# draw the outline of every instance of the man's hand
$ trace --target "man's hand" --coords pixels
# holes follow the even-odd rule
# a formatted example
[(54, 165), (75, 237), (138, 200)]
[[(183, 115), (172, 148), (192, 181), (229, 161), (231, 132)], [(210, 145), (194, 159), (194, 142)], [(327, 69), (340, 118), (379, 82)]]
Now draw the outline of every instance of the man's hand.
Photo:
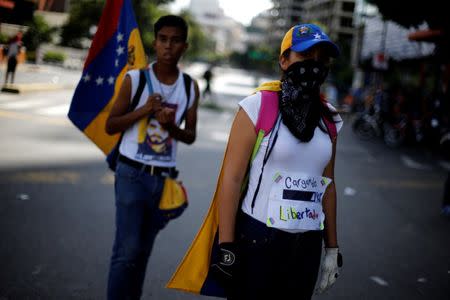
[(167, 129), (169, 127), (175, 125), (175, 110), (171, 108), (165, 107), (164, 107), (157, 111), (155, 115), (156, 119), (163, 127)]
[(216, 256), (212, 258), (210, 269), (212, 273), (214, 278), (224, 285), (228, 285), (233, 278), (233, 276), (236, 276), (236, 271), (238, 263), (237, 256), (237, 248), (235, 242), (225, 242), (219, 244), (219, 252)]
[(160, 94), (154, 93), (148, 97), (147, 102), (146, 102), (143, 107), (147, 112), (147, 114), (150, 114), (158, 112), (160, 109), (161, 111), (161, 100), (162, 98)]
[(316, 293), (322, 293), (333, 285), (339, 275), (339, 271), (338, 267), (342, 267), (342, 256), (339, 252), (339, 248), (325, 248), (325, 256), (322, 262), (321, 271), (321, 277), (319, 281), (318, 287), (316, 289)]

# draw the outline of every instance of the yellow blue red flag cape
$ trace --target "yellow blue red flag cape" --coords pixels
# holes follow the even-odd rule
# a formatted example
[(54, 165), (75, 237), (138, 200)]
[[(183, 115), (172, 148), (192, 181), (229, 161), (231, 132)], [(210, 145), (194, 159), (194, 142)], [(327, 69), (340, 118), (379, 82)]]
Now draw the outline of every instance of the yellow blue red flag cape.
[[(225, 292), (222, 286), (212, 278), (209, 274), (210, 259), (215, 251), (217, 251), (218, 239), (218, 226), (219, 222), (218, 209), (217, 193), (222, 183), (223, 169), (222, 165), (212, 202), (202, 225), (184, 258), (168, 283), (165, 287), (207, 296), (226, 297)], [(280, 90), (280, 81), (266, 82), (256, 89), (258, 91), (271, 91), (275, 92)], [(255, 157), (264, 136), (267, 132), (258, 129), (258, 135), (252, 155), (251, 160)], [(227, 147), (223, 161), (226, 159), (228, 147)], [(267, 122), (273, 124), (274, 120)], [(247, 180), (245, 180), (244, 185), (246, 184)]]
[(95, 35), (83, 68), (82, 76), (77, 86), (73, 96), (68, 114), (69, 119), (107, 155), (117, 143), (119, 135), (109, 136), (105, 131), (105, 124), (111, 108), (116, 98), (125, 74), (129, 69), (143, 68), (146, 64), (143, 46), (130, 0), (107, 0)]

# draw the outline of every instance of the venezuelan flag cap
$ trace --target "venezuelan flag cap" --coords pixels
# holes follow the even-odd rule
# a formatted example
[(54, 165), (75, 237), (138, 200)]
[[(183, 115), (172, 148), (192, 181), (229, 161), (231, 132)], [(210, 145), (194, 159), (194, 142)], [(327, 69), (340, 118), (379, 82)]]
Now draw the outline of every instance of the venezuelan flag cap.
[(322, 31), (320, 27), (314, 24), (299, 24), (292, 27), (285, 35), (282, 41), (280, 49), (280, 57), (286, 50), (290, 49), (296, 52), (303, 52), (318, 44), (322, 44), (330, 49), (330, 56), (335, 57), (339, 56), (340, 51), (337, 45), (331, 41), (327, 35)]

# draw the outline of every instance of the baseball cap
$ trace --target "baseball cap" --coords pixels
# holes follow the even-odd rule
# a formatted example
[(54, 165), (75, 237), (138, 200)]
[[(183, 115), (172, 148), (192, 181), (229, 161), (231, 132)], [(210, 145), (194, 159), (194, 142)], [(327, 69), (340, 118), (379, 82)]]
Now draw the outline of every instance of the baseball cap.
[(332, 42), (326, 34), (322, 31), (320, 27), (314, 24), (299, 24), (292, 27), (285, 35), (282, 41), (280, 49), (280, 56), (288, 49), (297, 52), (302, 52), (307, 50), (313, 46), (318, 44), (322, 44), (327, 46), (330, 50), (330, 56), (335, 57), (339, 56), (340, 51), (337, 45)]

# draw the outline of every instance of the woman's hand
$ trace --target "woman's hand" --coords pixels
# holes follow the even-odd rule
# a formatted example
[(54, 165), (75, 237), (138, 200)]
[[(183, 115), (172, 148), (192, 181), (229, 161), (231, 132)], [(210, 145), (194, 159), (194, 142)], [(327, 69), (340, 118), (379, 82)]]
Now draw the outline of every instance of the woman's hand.
[(322, 262), (321, 269), (321, 275), (318, 286), (315, 293), (322, 293), (332, 286), (335, 282), (339, 275), (339, 267), (342, 267), (342, 256), (339, 252), (339, 248), (325, 248), (325, 256)]

